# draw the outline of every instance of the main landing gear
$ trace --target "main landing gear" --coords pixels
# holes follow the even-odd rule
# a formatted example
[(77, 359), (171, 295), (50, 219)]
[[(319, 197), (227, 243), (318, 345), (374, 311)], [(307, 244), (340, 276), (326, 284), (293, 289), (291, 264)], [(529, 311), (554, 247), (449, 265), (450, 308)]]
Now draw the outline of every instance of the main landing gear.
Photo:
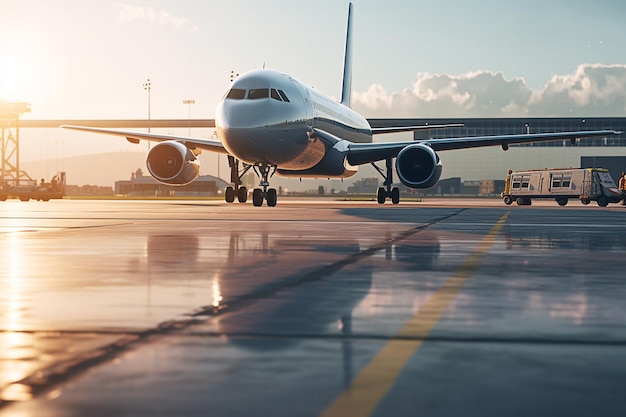
[(240, 161), (229, 155), (228, 159), (231, 172), (231, 181), (234, 186), (228, 186), (225, 191), (225, 201), (232, 204), (236, 199), (241, 203), (246, 203), (248, 196), (248, 191), (246, 187), (242, 186), (242, 182), (241, 178), (252, 168), (261, 179), (260, 186), (263, 188), (254, 188), (252, 195), (252, 201), (254, 206), (262, 206), (264, 199), (269, 207), (274, 207), (277, 203), (277, 193), (275, 188), (269, 188), (269, 179), (276, 171), (276, 166), (264, 165), (255, 166), (246, 164), (243, 164), (243, 169), (240, 170)]
[(385, 187), (379, 187), (377, 193), (377, 202), (380, 204), (384, 204), (387, 198), (391, 199), (393, 204), (399, 204), (400, 198), (399, 187), (392, 187), (393, 181), (393, 171), (392, 158), (386, 158), (386, 173), (374, 163), (371, 164), (380, 174), (385, 180), (383, 184)]
[(228, 203), (233, 203), (236, 197), (239, 203), (246, 203), (248, 196), (248, 191), (246, 187), (242, 186), (242, 182), (241, 178), (245, 175), (252, 166), (245, 164), (241, 172), (239, 167), (240, 161), (229, 155), (228, 158), (229, 166), (231, 169), (231, 181), (234, 185), (234, 187), (228, 186), (225, 191), (225, 201)]

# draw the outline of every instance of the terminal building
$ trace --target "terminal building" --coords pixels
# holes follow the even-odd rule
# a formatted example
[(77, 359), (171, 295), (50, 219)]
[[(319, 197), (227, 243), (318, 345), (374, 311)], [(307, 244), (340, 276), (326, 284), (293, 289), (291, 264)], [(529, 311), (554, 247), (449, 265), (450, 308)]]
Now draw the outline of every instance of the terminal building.
[[(459, 177), (464, 181), (479, 180), (504, 179), (508, 169), (518, 170), (569, 167), (599, 167), (608, 169), (616, 182), (621, 172), (626, 170), (626, 117), (593, 117), (587, 118), (573, 117), (551, 118), (472, 118), (404, 119), (405, 124), (430, 125), (456, 123), (463, 124), (464, 127), (414, 132), (414, 140), (420, 140), (453, 137), (505, 135), (516, 134), (598, 130), (613, 130), (625, 132), (618, 135), (580, 140), (574, 146), (569, 140), (545, 142), (511, 146), (508, 151), (503, 151), (500, 146), (439, 152), (443, 167), (442, 179)], [(374, 119), (369, 121), (373, 127), (390, 125), (391, 121), (383, 119)]]
[(142, 169), (138, 169), (131, 174), (131, 180), (115, 181), (115, 195), (138, 196), (215, 196), (229, 184), (220, 179), (209, 175), (201, 176), (191, 183), (183, 186), (173, 186), (160, 183), (150, 176), (144, 176)]

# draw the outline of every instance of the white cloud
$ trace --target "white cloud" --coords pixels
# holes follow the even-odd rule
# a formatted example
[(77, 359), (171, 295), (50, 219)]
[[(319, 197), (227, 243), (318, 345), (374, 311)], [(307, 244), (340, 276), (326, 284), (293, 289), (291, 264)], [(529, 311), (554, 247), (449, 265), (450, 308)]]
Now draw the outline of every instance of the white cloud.
[(418, 73), (416, 83), (400, 92), (388, 92), (381, 84), (372, 85), (363, 93), (355, 92), (353, 96), (353, 107), (369, 117), (468, 117), (579, 116), (621, 116), (626, 114), (626, 65), (582, 64), (571, 74), (553, 76), (542, 89), (536, 90), (530, 89), (522, 78), (506, 79), (502, 73), (487, 71), (478, 71), (457, 75)]
[(197, 26), (193, 25), (191, 19), (174, 15), (169, 11), (161, 9), (157, 10), (152, 7), (147, 7), (129, 4), (116, 4), (115, 6), (119, 22), (122, 24), (131, 23), (138, 21), (144, 21), (161, 26), (170, 26), (179, 29), (186, 27), (191, 31), (197, 31)]
[(532, 97), (528, 104), (529, 113), (551, 115), (558, 111), (567, 114), (597, 116), (623, 116), (626, 112), (626, 65), (612, 65), (588, 64), (579, 66), (573, 73), (565, 75), (554, 75), (544, 88), (534, 92)]

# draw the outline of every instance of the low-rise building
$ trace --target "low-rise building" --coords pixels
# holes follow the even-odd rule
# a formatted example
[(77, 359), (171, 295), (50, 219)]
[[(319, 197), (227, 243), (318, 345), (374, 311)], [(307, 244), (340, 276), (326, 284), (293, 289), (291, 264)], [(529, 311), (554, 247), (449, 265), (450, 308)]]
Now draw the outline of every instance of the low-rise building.
[(182, 186), (169, 185), (160, 183), (150, 176), (144, 176), (142, 169), (138, 169), (131, 174), (131, 180), (121, 180), (115, 182), (115, 194), (119, 195), (140, 196), (214, 196), (218, 194), (219, 190), (223, 190), (228, 184), (224, 181), (216, 177), (208, 175), (200, 176), (192, 183)]

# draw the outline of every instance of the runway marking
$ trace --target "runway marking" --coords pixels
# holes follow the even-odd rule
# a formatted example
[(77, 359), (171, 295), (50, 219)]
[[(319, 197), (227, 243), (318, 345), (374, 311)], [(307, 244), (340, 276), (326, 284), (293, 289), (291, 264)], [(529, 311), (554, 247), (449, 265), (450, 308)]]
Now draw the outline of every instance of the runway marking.
[(366, 367), (353, 379), (349, 387), (341, 393), (321, 415), (325, 417), (346, 416), (361, 417), (370, 416), (393, 385), (399, 374), (441, 318), (443, 314), (478, 267), (495, 241), (508, 217), (511, 212), (506, 212), (498, 221), (472, 252), (453, 276), (446, 281), (443, 285), (405, 325), (396, 335), (399, 339), (411, 337), (416, 340), (391, 340), (386, 345)]

